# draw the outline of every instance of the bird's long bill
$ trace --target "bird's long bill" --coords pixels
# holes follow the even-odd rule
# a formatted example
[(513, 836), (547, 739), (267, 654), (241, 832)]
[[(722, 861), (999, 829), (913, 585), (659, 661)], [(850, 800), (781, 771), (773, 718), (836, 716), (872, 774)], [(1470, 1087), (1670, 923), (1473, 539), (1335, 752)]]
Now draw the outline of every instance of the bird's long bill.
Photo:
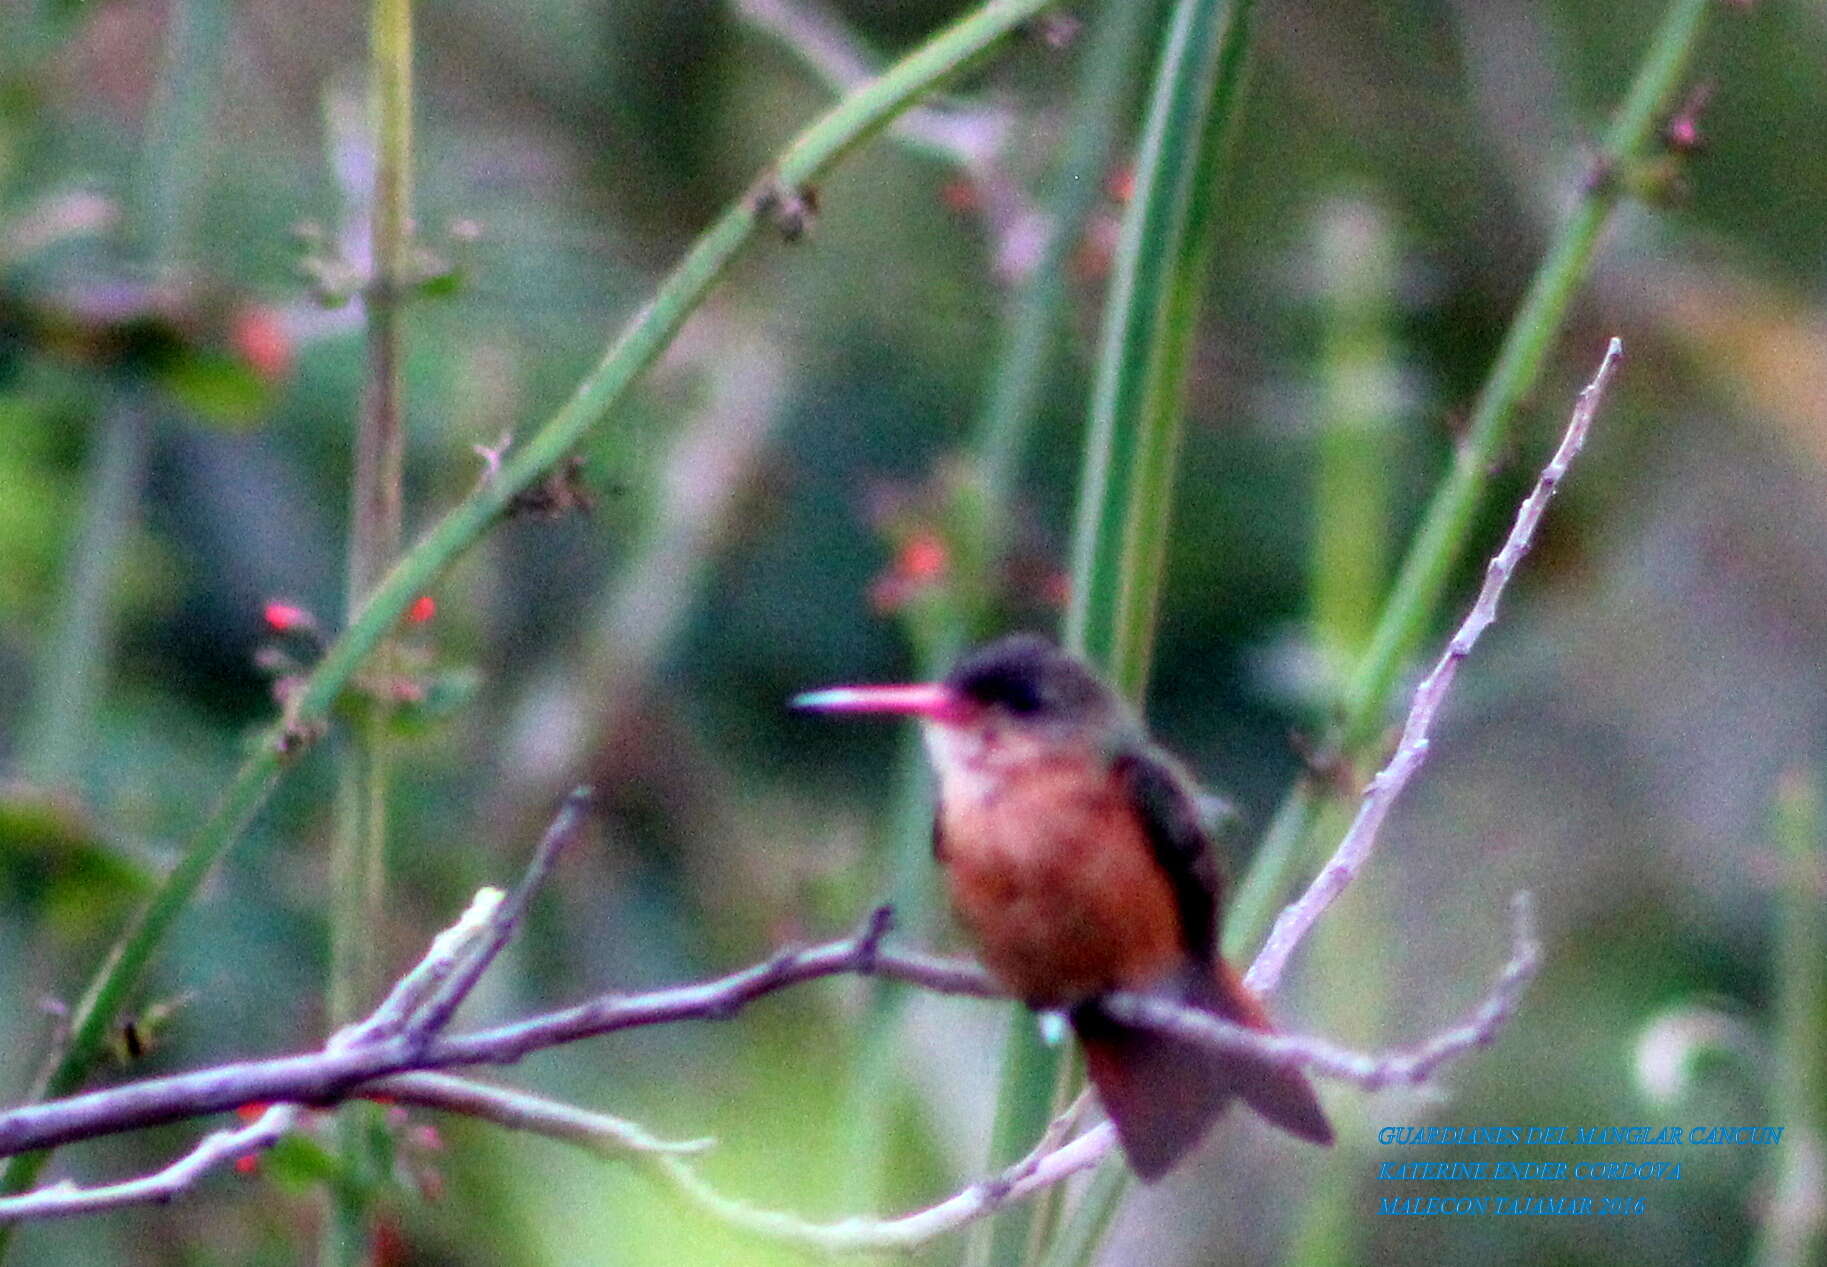
[(960, 720), (968, 708), (966, 701), (954, 690), (942, 683), (842, 686), (802, 693), (791, 700), (791, 707), (802, 712), (877, 713), (913, 716), (928, 720), (943, 722)]

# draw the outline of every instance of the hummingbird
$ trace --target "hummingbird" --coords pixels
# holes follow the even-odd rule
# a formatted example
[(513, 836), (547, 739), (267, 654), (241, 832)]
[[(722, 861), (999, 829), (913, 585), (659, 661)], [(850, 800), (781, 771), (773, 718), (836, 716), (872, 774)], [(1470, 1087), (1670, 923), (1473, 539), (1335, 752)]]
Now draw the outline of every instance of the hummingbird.
[(1036, 635), (1016, 633), (965, 655), (942, 680), (922, 684), (841, 686), (800, 694), (792, 707), (813, 712), (897, 714), (918, 719), (937, 784), (932, 846), (956, 913), (990, 974), (1010, 993), (1038, 1012), (1064, 1014), (1084, 1052), (1087, 1071), (1134, 1171), (1147, 1182), (1161, 1177), (1192, 1150), (1234, 1097), (1276, 1126), (1314, 1144), (1331, 1144), (1334, 1135), (1309, 1082), (1299, 1071), (1121, 1022), (1100, 1005), (1103, 996), (1121, 990), (1161, 997), (1259, 1031), (1273, 1030), (1262, 1006), (1217, 952), (1222, 882), (1189, 775), (1150, 740), (1136, 715), (1085, 662)]

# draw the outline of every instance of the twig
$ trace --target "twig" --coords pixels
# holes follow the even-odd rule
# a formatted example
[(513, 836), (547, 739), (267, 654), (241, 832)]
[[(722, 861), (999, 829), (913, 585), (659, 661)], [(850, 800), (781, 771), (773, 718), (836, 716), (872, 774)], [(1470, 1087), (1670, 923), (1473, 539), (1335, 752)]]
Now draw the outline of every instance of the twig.
[(593, 792), (588, 786), (579, 786), (570, 793), (540, 842), (525, 873), (511, 895), (500, 901), (488, 915), (486, 932), (474, 950), (430, 996), (403, 1029), (408, 1039), (420, 1046), (442, 1031), (513, 934), (538, 887), (546, 880), (560, 856), (580, 834), (592, 805)]
[(1541, 948), (1535, 932), (1531, 900), (1527, 893), (1518, 893), (1513, 900), (1513, 950), (1486, 996), (1465, 1021), (1414, 1046), (1382, 1054), (1357, 1053), (1311, 1037), (1263, 1033), (1145, 996), (1115, 995), (1106, 1001), (1106, 1008), (1119, 1019), (1164, 1030), (1219, 1049), (1245, 1052), (1372, 1090), (1427, 1082), (1442, 1065), (1469, 1051), (1489, 1044), (1513, 1015), (1526, 988), (1540, 965)]
[(709, 1186), (686, 1161), (676, 1156), (648, 1155), (636, 1159), (683, 1204), (710, 1217), (726, 1227), (757, 1239), (826, 1254), (876, 1253), (887, 1251), (911, 1251), (951, 1231), (965, 1227), (1037, 1192), (1048, 1189), (1094, 1166), (1115, 1148), (1115, 1131), (1105, 1122), (1060, 1147), (1022, 1159), (997, 1176), (970, 1185), (934, 1205), (890, 1219), (855, 1217), (824, 1223), (803, 1219), (793, 1214), (760, 1208), (730, 1197)]
[(381, 1079), (360, 1088), (364, 1097), (444, 1111), (482, 1120), (508, 1129), (540, 1135), (575, 1145), (605, 1159), (625, 1159), (631, 1154), (685, 1155), (705, 1151), (714, 1146), (714, 1139), (704, 1138), (677, 1142), (661, 1140), (636, 1123), (607, 1114), (585, 1110), (529, 1094), (445, 1074), (418, 1072)]
[[(772, 37), (793, 53), (836, 95), (847, 94), (877, 74), (869, 59), (837, 17), (809, 0), (733, 0), (732, 9), (756, 30)], [(977, 176), (994, 166), (1003, 150), (1013, 122), (1006, 111), (989, 108), (948, 109), (933, 105), (919, 105), (907, 111), (892, 123), (889, 130)]]
[(638, 995), (608, 995), (578, 1006), (457, 1037), (445, 1037), (419, 1050), (402, 1041), (241, 1062), (17, 1108), (0, 1115), (0, 1157), (230, 1109), (246, 1103), (292, 1101), (324, 1106), (349, 1097), (359, 1085), (404, 1071), (510, 1063), (544, 1048), (627, 1029), (692, 1020), (729, 1020), (756, 999), (794, 985), (836, 975), (871, 972), (942, 993), (979, 997), (999, 997), (985, 973), (973, 965), (881, 948), (887, 918), (879, 911), (856, 936), (786, 953), (717, 980)]
[[(669, 1144), (620, 1119), (423, 1070), (458, 1064), (507, 1063), (537, 1049), (637, 1025), (730, 1017), (752, 999), (822, 976), (845, 972), (892, 976), (939, 992), (983, 996), (992, 993), (982, 973), (970, 967), (881, 949), (890, 922), (884, 907), (852, 938), (775, 958), (715, 982), (594, 1004), (417, 1048), (404, 1031), (405, 1004), (454, 979), (452, 964), (470, 962), (498, 922), (499, 898), (482, 897), (390, 995), (372, 1020), (339, 1036), (319, 1053), (235, 1065), (135, 1084), (0, 1115), (0, 1154), (38, 1148), (260, 1102), (319, 1107), (350, 1098), (389, 1097), (551, 1137), (605, 1157), (633, 1161), (680, 1200), (749, 1235), (830, 1253), (912, 1248), (1092, 1166), (1113, 1149), (1114, 1135), (1104, 1124), (1066, 1141), (1083, 1103), (1058, 1118), (1025, 1158), (933, 1205), (892, 1219), (852, 1218), (821, 1224), (733, 1199), (712, 1188), (679, 1155), (706, 1146), (703, 1141)], [(1310, 1038), (1262, 1034), (1143, 996), (1115, 995), (1107, 1003), (1116, 1015), (1228, 1051), (1243, 1051), (1371, 1088), (1425, 1081), (1446, 1061), (1491, 1041), (1511, 1014), (1540, 957), (1525, 900), (1518, 897), (1515, 950), (1492, 991), (1467, 1021), (1414, 1047), (1382, 1055), (1356, 1054)], [(0, 1220), (70, 1214), (174, 1196), (216, 1165), (268, 1145), (294, 1125), (296, 1118), (264, 1116), (249, 1128), (210, 1135), (187, 1156), (156, 1175), (85, 1191), (64, 1183), (0, 1205)]]
[(325, 1051), (352, 1050), (404, 1031), (431, 997), (451, 980), (470, 953), (488, 933), (505, 899), (500, 889), (485, 887), (475, 894), (470, 905), (456, 923), (436, 936), (423, 959), (394, 985), (369, 1018), (334, 1035), (326, 1045)]
[[(66, 1180), (19, 1196), (0, 1198), (0, 1223), (88, 1214), (121, 1206), (172, 1200), (216, 1168), (272, 1146), (297, 1125), (305, 1106), (298, 1102), (272, 1104), (245, 1126), (212, 1132), (181, 1157), (155, 1173), (115, 1183), (85, 1187)], [(492, 917), (502, 902), (499, 891), (484, 888), (456, 924), (435, 938), (425, 957), (398, 982), (377, 1010), (365, 1021), (333, 1036), (323, 1051), (326, 1056), (365, 1051), (394, 1039), (412, 1017), (414, 1006), (449, 978), (492, 927)], [(243, 1104), (272, 1098), (250, 1096)]]
[(18, 1196), (0, 1197), (0, 1224), (31, 1219), (50, 1219), (98, 1212), (127, 1205), (168, 1202), (184, 1192), (212, 1170), (268, 1148), (292, 1129), (304, 1110), (300, 1105), (283, 1104), (270, 1106), (254, 1121), (242, 1127), (211, 1132), (188, 1153), (155, 1173), (116, 1183), (85, 1188), (66, 1180)]
[(1279, 983), (1288, 960), (1318, 918), (1358, 872), (1375, 847), (1377, 836), (1393, 802), (1427, 757), (1430, 728), (1452, 684), (1459, 665), (1494, 619), (1501, 594), (1529, 547), (1547, 505), (1585, 439), (1603, 393), (1624, 352), (1621, 341), (1613, 337), (1593, 379), (1581, 393), (1559, 447), (1523, 503), (1504, 546), (1488, 566), (1478, 598), (1436, 664), (1418, 686), (1395, 753), (1367, 788), (1353, 822), (1333, 855), (1299, 900), (1284, 910), (1246, 976), (1246, 984), (1257, 993), (1271, 993)]

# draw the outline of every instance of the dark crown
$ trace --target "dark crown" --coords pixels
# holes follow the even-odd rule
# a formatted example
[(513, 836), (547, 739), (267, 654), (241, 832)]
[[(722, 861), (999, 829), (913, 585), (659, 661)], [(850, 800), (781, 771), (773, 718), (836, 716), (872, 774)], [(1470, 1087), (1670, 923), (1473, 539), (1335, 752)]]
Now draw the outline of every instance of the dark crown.
[(1116, 703), (1109, 690), (1083, 662), (1035, 634), (1015, 634), (987, 645), (961, 659), (945, 680), (946, 685), (978, 704), (999, 708), (1016, 717), (1040, 717), (1063, 720), (1087, 719), (1109, 712)]

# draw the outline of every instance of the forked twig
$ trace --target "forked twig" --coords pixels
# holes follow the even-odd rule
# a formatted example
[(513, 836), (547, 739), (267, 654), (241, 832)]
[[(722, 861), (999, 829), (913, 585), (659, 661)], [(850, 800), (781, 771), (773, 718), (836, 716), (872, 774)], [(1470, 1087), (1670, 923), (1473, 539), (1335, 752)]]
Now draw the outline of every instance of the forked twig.
[(1434, 666), (1416, 689), (1395, 753), (1366, 789), (1355, 818), (1329, 862), (1322, 868), (1302, 897), (1282, 912), (1246, 976), (1246, 985), (1260, 994), (1272, 993), (1279, 983), (1288, 960), (1315, 922), (1364, 865), (1393, 803), (1428, 756), (1429, 731), (1453, 683), (1459, 665), (1494, 619), (1503, 590), (1531, 545), (1540, 520), (1571, 463), (1583, 445), (1603, 394), (1624, 352), (1621, 340), (1613, 337), (1592, 381), (1581, 392), (1558, 448), (1520, 508), (1507, 540), (1487, 567), (1485, 579), (1475, 603)]

